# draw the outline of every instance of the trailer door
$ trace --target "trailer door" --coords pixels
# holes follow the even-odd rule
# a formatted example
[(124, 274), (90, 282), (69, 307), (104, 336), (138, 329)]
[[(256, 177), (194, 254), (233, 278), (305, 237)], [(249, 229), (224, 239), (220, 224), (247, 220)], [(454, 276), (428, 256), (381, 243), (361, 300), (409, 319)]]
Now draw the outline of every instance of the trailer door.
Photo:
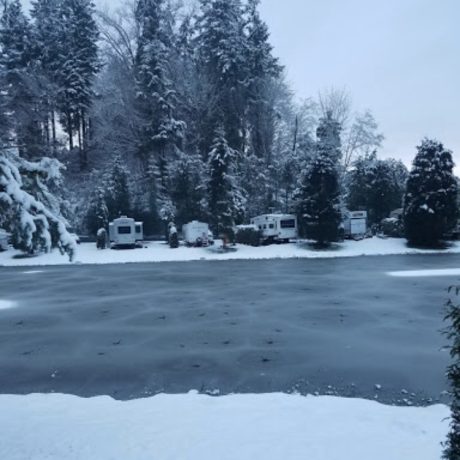
[(366, 226), (366, 219), (351, 219), (351, 235), (362, 235), (366, 234), (367, 229)]

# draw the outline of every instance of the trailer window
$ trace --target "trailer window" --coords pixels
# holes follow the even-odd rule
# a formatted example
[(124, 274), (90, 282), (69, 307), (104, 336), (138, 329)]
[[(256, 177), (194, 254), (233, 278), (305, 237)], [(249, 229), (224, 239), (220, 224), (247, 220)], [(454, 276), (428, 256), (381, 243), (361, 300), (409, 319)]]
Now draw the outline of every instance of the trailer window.
[(124, 235), (131, 234), (132, 232), (132, 228), (129, 226), (121, 226), (123, 227), (118, 227), (118, 234)]
[(136, 225), (136, 233), (138, 233), (138, 234), (142, 233), (142, 226), (140, 225)]
[(289, 220), (282, 220), (280, 223), (282, 229), (293, 228), (297, 227), (296, 226), (296, 222), (295, 219), (291, 219)]
[(269, 224), (269, 228), (272, 229), (276, 228), (275, 227), (274, 224)]

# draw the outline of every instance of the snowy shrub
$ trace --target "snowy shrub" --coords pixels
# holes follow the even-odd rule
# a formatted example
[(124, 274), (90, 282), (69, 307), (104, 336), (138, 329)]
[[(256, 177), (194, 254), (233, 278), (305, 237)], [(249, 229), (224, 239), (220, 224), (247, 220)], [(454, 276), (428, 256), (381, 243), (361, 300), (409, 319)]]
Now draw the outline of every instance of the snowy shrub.
[[(451, 343), (450, 350), (450, 354), (453, 361), (446, 372), (451, 385), (451, 394), (452, 398), (451, 407), (451, 417), (450, 430), (447, 441), (444, 446), (445, 448), (443, 458), (447, 460), (458, 460), (460, 457), (460, 305), (455, 303), (451, 298), (447, 303), (447, 313), (444, 321), (449, 321), (449, 325), (444, 333)], [(458, 287), (455, 289), (457, 297), (460, 292), (460, 288)], [(454, 291), (451, 287), (450, 292)]]
[(260, 246), (261, 238), (262, 240), (262, 235), (260, 231), (255, 228), (248, 226), (237, 228), (235, 238), (237, 243), (255, 247)]

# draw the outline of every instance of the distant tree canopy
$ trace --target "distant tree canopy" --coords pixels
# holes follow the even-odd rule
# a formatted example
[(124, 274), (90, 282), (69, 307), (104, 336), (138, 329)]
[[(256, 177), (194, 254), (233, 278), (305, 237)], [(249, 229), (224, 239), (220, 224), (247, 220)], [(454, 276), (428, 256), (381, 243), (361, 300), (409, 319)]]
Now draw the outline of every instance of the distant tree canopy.
[(369, 224), (379, 224), (383, 219), (388, 217), (392, 211), (402, 207), (408, 173), (407, 168), (399, 161), (391, 160), (382, 160), (378, 159), (376, 153), (372, 153), (358, 158), (353, 164), (351, 169), (347, 172), (346, 179), (346, 203), (349, 210), (363, 210), (368, 211)]

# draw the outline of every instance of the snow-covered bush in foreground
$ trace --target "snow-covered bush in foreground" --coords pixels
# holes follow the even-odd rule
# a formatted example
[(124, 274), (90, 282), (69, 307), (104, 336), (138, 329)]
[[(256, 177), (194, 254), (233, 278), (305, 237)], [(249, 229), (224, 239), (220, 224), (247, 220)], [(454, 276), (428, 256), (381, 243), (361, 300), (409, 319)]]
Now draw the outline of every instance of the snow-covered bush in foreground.
[(67, 253), (70, 259), (73, 259), (76, 247), (76, 243), (73, 237), (67, 232), (65, 220), (61, 214), (60, 208), (61, 202), (50, 190), (48, 185), (53, 186), (59, 183), (62, 165), (55, 159), (44, 158), (38, 162), (28, 162), (11, 152), (2, 152), (0, 156), (0, 224), (5, 225), (13, 234), (13, 241), (16, 248), (29, 253), (40, 251), (48, 252), (56, 246), (63, 254)]

